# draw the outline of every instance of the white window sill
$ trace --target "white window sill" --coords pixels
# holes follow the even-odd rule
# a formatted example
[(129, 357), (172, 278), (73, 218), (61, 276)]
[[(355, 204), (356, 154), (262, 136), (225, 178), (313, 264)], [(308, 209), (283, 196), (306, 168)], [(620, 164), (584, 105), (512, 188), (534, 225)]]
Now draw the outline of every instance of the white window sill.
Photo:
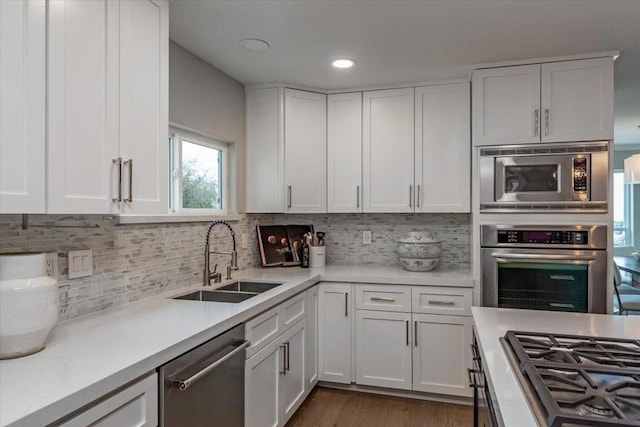
[(219, 220), (223, 220), (231, 222), (236, 222), (240, 221), (244, 218), (244, 214), (226, 214), (222, 215), (204, 214), (161, 214), (157, 215), (122, 215), (116, 216), (116, 224), (121, 225), (141, 224), (164, 223), (178, 223), (201, 222), (209, 222)]

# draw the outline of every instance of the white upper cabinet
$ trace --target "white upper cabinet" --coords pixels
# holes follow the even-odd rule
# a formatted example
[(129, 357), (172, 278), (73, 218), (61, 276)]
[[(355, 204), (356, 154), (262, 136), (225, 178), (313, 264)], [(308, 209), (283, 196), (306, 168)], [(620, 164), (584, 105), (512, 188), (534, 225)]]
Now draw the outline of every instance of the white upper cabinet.
[(363, 212), (414, 212), (414, 88), (398, 89), (363, 92)]
[(327, 96), (327, 151), (328, 213), (357, 213), (362, 212), (362, 92), (333, 94)]
[(48, 57), (48, 213), (123, 213), (154, 214), (168, 212), (168, 4), (164, 1), (123, 1), (103, 0), (90, 2), (79, 0), (56, 0), (49, 4)]
[(48, 27), (48, 143), (49, 147), (47, 177), (48, 202), (47, 211), (51, 213), (110, 213), (118, 210), (111, 199), (117, 197), (114, 178), (116, 171), (111, 160), (119, 157), (118, 122), (118, 76), (117, 72), (119, 7), (116, 1), (99, 1), (65, 0), (49, 2)]
[(123, 199), (121, 214), (132, 214), (168, 213), (168, 61), (169, 25), (168, 18), (169, 8), (166, 0), (120, 1), (119, 77), (120, 85), (120, 156), (123, 160), (123, 173), (122, 177)]
[(45, 209), (45, 112), (46, 8), (44, 0), (25, 1), (0, 1), (0, 91), (1, 95), (0, 100), (0, 213), (42, 213)]
[(326, 95), (317, 93), (291, 89), (285, 89), (284, 116), (284, 172), (286, 191), (286, 213), (323, 213), (327, 211), (326, 196), (327, 192), (326, 165), (327, 156), (326, 133)]
[(475, 70), (473, 74), (473, 145), (504, 145), (543, 142), (562, 142), (613, 139), (613, 57), (597, 58)]
[(542, 64), (541, 72), (542, 90), (541, 121), (541, 134), (543, 142), (598, 140), (613, 140), (613, 57), (570, 61)]
[(470, 122), (470, 94), (469, 83), (460, 83), (419, 87), (415, 89), (415, 208), (415, 212), (470, 212), (471, 163)]
[(281, 122), (283, 103), (283, 90), (279, 88), (246, 89), (246, 211), (250, 213), (267, 213), (284, 211), (283, 195), (284, 181), (283, 145), (282, 140)]
[(473, 72), (472, 86), (473, 90), (473, 145), (480, 145), (518, 144), (540, 142), (540, 64), (486, 69), (477, 70)]

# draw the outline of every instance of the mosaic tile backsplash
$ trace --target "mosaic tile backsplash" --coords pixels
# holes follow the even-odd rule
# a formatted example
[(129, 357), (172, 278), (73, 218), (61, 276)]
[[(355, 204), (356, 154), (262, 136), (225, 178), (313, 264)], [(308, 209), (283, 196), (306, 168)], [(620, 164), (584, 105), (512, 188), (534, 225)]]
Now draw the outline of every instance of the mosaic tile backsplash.
[[(0, 215), (0, 253), (17, 252), (57, 252), (59, 256), (59, 281), (60, 321), (97, 312), (175, 290), (201, 281), (203, 262), (204, 239), (208, 223), (117, 225), (113, 216), (93, 215), (30, 215), (30, 226), (26, 231), (21, 228), (22, 215)], [(373, 264), (392, 265), (397, 263), (394, 253), (396, 240), (410, 231), (429, 231), (443, 240), (443, 255), (442, 264), (444, 268), (469, 268), (470, 253), (470, 216), (466, 214), (339, 214), (289, 215), (247, 214), (241, 221), (232, 223), (236, 236), (240, 270), (260, 265), (260, 260), (255, 228), (259, 224), (313, 224), (317, 231), (326, 231), (327, 259), (328, 264)], [(93, 276), (75, 279), (67, 279), (67, 250), (91, 249), (93, 253)], [(225, 227), (215, 227), (212, 234), (213, 250), (227, 251), (231, 249), (231, 241)], [(229, 261), (228, 256), (211, 255), (211, 265), (218, 263), (223, 274)], [(362, 233), (365, 229), (372, 231), (372, 245), (362, 245)], [(241, 236), (245, 233), (249, 236), (247, 249), (241, 249)]]

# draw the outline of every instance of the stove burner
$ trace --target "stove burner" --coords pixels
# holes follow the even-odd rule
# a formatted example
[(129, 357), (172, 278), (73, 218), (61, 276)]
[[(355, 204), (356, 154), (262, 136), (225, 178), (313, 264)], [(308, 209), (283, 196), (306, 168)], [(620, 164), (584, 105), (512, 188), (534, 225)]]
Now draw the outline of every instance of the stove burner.
[(615, 413), (611, 408), (602, 401), (598, 399), (595, 399), (589, 402), (586, 402), (578, 408), (578, 412), (584, 415), (595, 415), (605, 417), (614, 417)]
[(552, 427), (580, 425), (615, 426), (640, 426), (640, 340), (632, 340), (508, 331), (504, 339), (512, 364), (520, 375), (519, 380), (527, 384), (528, 397), (533, 405), (543, 409), (539, 413), (547, 413), (539, 421)]

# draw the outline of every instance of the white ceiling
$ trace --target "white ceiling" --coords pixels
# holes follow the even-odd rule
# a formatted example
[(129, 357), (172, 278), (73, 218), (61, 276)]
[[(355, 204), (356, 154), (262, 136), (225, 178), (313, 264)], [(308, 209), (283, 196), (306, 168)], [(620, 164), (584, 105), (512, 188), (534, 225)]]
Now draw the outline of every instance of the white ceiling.
[[(527, 0), (510, 1), (494, 0), (382, 1), (241, 1), (173, 0), (170, 7), (170, 36), (176, 42), (242, 83), (251, 84), (282, 82), (315, 88), (334, 89), (440, 80), (466, 77), (470, 64), (616, 50), (622, 52), (615, 64), (615, 144), (640, 144), (640, 0), (583, 0), (579, 1)], [(270, 48), (265, 51), (250, 51), (240, 46), (238, 41), (249, 36), (270, 42)], [(351, 70), (336, 70), (330, 66), (331, 59), (347, 56), (356, 60), (358, 64)]]

